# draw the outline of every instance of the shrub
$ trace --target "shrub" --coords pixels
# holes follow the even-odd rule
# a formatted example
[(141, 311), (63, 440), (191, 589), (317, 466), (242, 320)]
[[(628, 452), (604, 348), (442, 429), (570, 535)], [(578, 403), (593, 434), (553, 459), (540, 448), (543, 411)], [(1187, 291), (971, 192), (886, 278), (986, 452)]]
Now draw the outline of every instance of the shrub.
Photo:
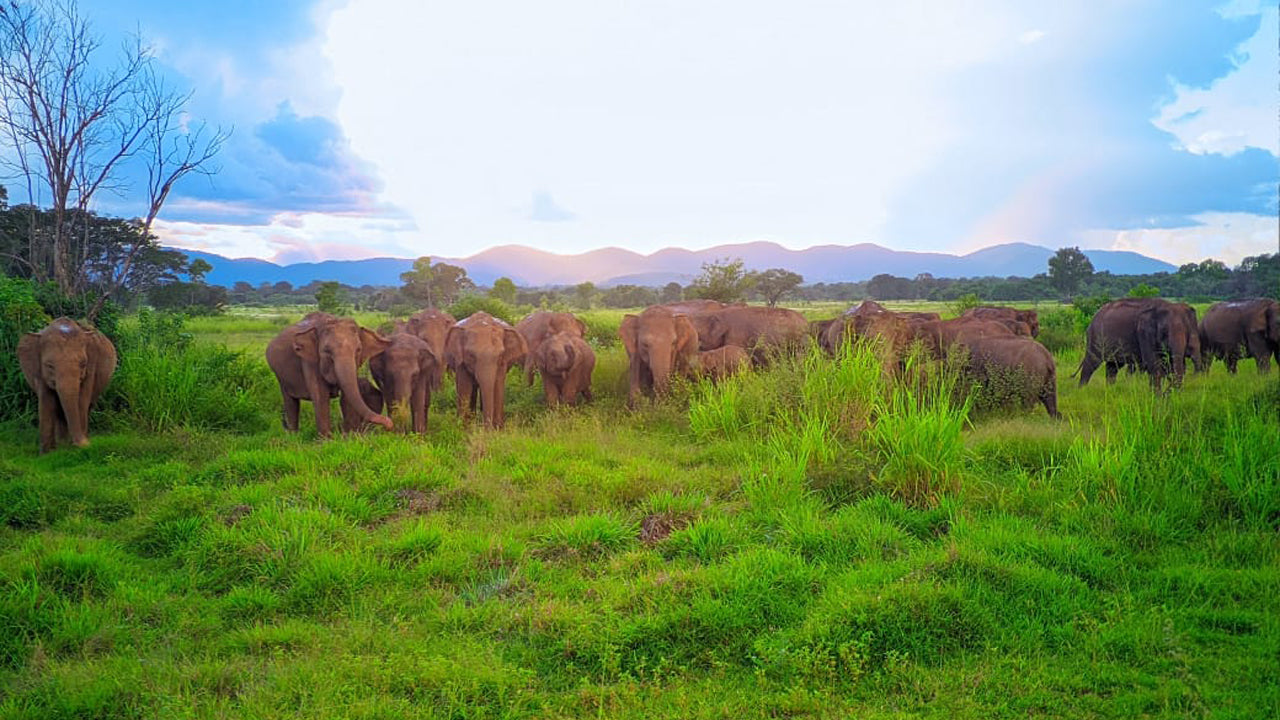
[(16, 278), (0, 277), (0, 417), (30, 419), (35, 411), (36, 398), (23, 378), (16, 354), (17, 346), (23, 334), (38, 331), (49, 322), (49, 317), (36, 297), (34, 283)]
[(1160, 294), (1160, 290), (1145, 283), (1139, 283), (1128, 291), (1128, 297), (1135, 298), (1145, 298), (1158, 297)]
[(460, 320), (465, 318), (476, 312), (483, 311), (503, 321), (513, 324), (518, 320), (514, 309), (499, 299), (477, 295), (466, 295), (447, 307), (446, 311), (454, 317)]
[(959, 316), (969, 309), (979, 306), (982, 302), (980, 298), (976, 293), (971, 292), (961, 295), (949, 304), (948, 308), (955, 316)]
[(221, 345), (193, 344), (191, 335), (184, 331), (185, 316), (145, 311), (139, 312), (137, 328), (123, 330), (118, 345), (120, 360), (118, 370), (106, 392), (106, 404), (115, 415), (125, 417), (129, 425), (155, 431), (178, 428), (255, 432), (265, 427), (266, 421), (256, 397), (269, 384), (271, 375), (260, 361), (251, 360), (242, 352), (229, 350)]

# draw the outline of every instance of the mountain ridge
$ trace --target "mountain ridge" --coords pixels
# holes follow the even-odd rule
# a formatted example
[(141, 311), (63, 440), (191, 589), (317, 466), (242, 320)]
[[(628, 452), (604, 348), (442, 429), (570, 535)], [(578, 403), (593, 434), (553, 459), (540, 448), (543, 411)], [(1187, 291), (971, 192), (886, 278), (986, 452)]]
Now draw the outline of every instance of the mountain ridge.
[[(882, 273), (910, 278), (925, 272), (939, 278), (1032, 276), (1047, 271), (1047, 261), (1056, 251), (1042, 246), (1019, 242), (991, 246), (961, 255), (929, 251), (900, 251), (869, 243), (850, 245), (823, 244), (796, 251), (765, 240), (693, 250), (673, 246), (646, 255), (612, 245), (577, 254), (560, 254), (520, 245), (493, 246), (466, 258), (432, 257), (434, 261), (463, 266), (474, 281), (484, 286), (505, 275), (521, 286), (573, 285), (587, 280), (604, 287), (643, 280), (659, 284), (697, 275), (703, 263), (726, 257), (741, 258), (749, 271), (780, 267), (802, 274), (806, 283), (862, 281)], [(230, 287), (239, 281), (253, 283), (288, 281), (296, 286), (319, 280), (334, 280), (350, 285), (400, 285), (399, 274), (412, 268), (412, 258), (379, 257), (356, 260), (329, 260), (282, 265), (256, 258), (230, 258), (210, 252), (177, 248), (192, 258), (206, 259), (214, 268), (205, 276), (209, 283)], [(1130, 251), (1084, 250), (1096, 269), (1124, 275), (1175, 271), (1174, 265)]]

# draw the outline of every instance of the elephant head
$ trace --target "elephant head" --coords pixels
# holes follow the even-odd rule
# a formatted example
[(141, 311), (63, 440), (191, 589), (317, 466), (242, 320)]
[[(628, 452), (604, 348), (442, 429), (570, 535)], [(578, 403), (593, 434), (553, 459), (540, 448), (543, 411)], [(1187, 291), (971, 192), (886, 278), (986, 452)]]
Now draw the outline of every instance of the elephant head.
[[(361, 327), (351, 318), (339, 318), (323, 313), (312, 313), (305, 318), (293, 336), (292, 350), (301, 360), (304, 374), (314, 378), (314, 382), (338, 389), (343, 398), (345, 408), (348, 404), (362, 421), (380, 425), (391, 430), (393, 425), (390, 419), (375, 412), (366, 404), (359, 390), (357, 370), (362, 364), (384, 352), (390, 343), (388, 339), (371, 330)], [(322, 403), (329, 393), (318, 393), (312, 397), (313, 403)]]
[(1185, 374), (1185, 362), (1191, 335), (1185, 321), (1184, 313), (1172, 303), (1162, 302), (1144, 308), (1138, 313), (1136, 331), (1141, 362), (1145, 371), (1149, 373), (1153, 388), (1159, 389), (1160, 383), (1167, 370), (1171, 370), (1175, 384), (1180, 383)]
[(434, 308), (429, 308), (419, 312), (408, 318), (403, 327), (404, 331), (416, 336), (425, 341), (440, 360), (431, 378), (431, 390), (437, 390), (441, 387), (445, 367), (443, 360), (445, 339), (450, 328), (455, 324), (456, 320), (450, 314)]
[(630, 360), (630, 376), (629, 405), (633, 406), (641, 389), (650, 389), (659, 396), (667, 392), (671, 375), (695, 364), (699, 345), (698, 333), (687, 315), (675, 313), (661, 306), (653, 306), (638, 315), (625, 315), (619, 331)]
[(559, 333), (566, 333), (584, 339), (587, 331), (587, 325), (579, 318), (570, 313), (561, 312), (537, 311), (519, 321), (515, 327), (526, 343), (529, 355), (522, 361), (524, 367), (526, 382), (531, 385), (536, 367), (536, 353), (540, 345), (549, 338)]
[(393, 334), (386, 350), (369, 361), (370, 371), (388, 408), (406, 406), (410, 410), (413, 430), (417, 432), (425, 432), (427, 407), (431, 385), (442, 363), (426, 342), (417, 336), (404, 332)]
[(41, 453), (53, 449), (59, 435), (65, 434), (76, 447), (88, 446), (88, 408), (105, 387), (116, 367), (116, 353), (111, 343), (96, 330), (62, 316), (38, 333), (28, 333), (19, 341), (17, 352), (20, 366), (25, 379), (39, 399)]
[(480, 397), (486, 423), (491, 427), (501, 427), (504, 420), (505, 386), (507, 372), (512, 365), (524, 358), (527, 352), (527, 343), (511, 325), (484, 312), (478, 312), (450, 327), (445, 342), (445, 363), (455, 374), (460, 415), (466, 416), (467, 408), (464, 403), (470, 402), (470, 409), (474, 411), (477, 392)]
[(531, 357), (527, 363), (529, 367), (554, 376), (562, 376), (570, 372), (577, 362), (578, 351), (574, 340), (577, 336), (567, 332), (559, 332), (545, 339), (530, 353)]

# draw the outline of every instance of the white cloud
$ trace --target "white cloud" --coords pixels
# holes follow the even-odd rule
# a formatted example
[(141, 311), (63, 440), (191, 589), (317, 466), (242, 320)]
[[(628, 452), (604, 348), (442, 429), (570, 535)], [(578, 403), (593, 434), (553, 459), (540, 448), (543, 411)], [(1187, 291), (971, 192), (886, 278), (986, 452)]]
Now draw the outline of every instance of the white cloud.
[(1029, 30), (1019, 35), (1017, 39), (1020, 44), (1029, 45), (1036, 43), (1045, 37), (1046, 33), (1041, 30)]
[[(464, 255), (491, 245), (521, 243), (566, 253), (619, 243), (643, 252), (674, 244), (691, 247), (769, 237), (793, 247), (879, 239), (891, 199), (944, 150), (952, 135), (943, 91), (949, 75), (1016, 49), (1018, 35), (1034, 25), (1000, 0), (962, 3), (913, 2), (781, 5), (734, 1), (607, 3), (594, 1), (422, 3), (399, 0), (355, 0), (331, 16), (326, 49), (343, 94), (338, 115), (356, 153), (377, 164), (388, 201), (411, 212), (426, 239)], [(571, 201), (574, 223), (534, 223), (526, 209), (531, 195), (544, 187)]]
[(416, 234), (407, 221), (328, 213), (281, 213), (264, 225), (234, 225), (156, 220), (155, 233), (163, 245), (185, 249), (202, 250), (233, 258), (251, 257), (285, 263), (329, 259), (354, 259), (385, 256), (410, 257), (414, 251), (406, 244)]
[(1205, 88), (1192, 88), (1175, 83), (1175, 98), (1160, 108), (1153, 124), (1176, 138), (1180, 148), (1194, 154), (1218, 154), (1230, 156), (1249, 148), (1261, 148), (1280, 158), (1280, 136), (1277, 113), (1280, 108), (1280, 92), (1277, 88), (1277, 80), (1280, 76), (1280, 54), (1277, 50), (1277, 40), (1280, 36), (1280, 9), (1273, 4), (1264, 9), (1244, 3), (1235, 3), (1223, 11), (1224, 16), (1233, 17), (1261, 12), (1262, 18), (1257, 33), (1237, 49), (1236, 69)]
[(1244, 213), (1204, 213), (1194, 217), (1198, 224), (1182, 227), (1127, 230), (1094, 230), (1080, 234), (1081, 247), (1097, 249), (1127, 250), (1162, 259), (1178, 265), (1213, 257), (1233, 266), (1239, 263), (1244, 257), (1280, 251), (1280, 221), (1277, 217)]

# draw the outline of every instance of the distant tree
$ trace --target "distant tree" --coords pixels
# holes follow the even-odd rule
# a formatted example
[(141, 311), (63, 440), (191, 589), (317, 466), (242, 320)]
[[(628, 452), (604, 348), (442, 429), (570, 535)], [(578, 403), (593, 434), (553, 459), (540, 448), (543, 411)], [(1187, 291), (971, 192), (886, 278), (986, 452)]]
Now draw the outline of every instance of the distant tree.
[(191, 282), (203, 284), (207, 273), (213, 270), (213, 266), (203, 259), (197, 258), (189, 263), (187, 270)]
[(251, 284), (245, 281), (236, 281), (233, 286), (232, 291), (238, 293), (252, 293), (255, 289)]
[(1161, 294), (1159, 289), (1145, 283), (1139, 283), (1130, 289), (1127, 293), (1128, 297), (1137, 298), (1144, 298), (1157, 297)]
[(596, 286), (591, 281), (586, 281), (578, 284), (574, 288), (574, 303), (577, 308), (583, 310), (587, 310), (591, 308), (592, 302), (596, 294)]
[(467, 276), (464, 268), (444, 263), (432, 264), (428, 256), (416, 259), (411, 270), (401, 274), (402, 291), (405, 296), (423, 303), (428, 307), (442, 307), (453, 303), (464, 291), (474, 289), (475, 285)]
[(753, 285), (754, 278), (745, 272), (743, 259), (723, 258), (702, 264), (700, 274), (688, 288), (688, 294), (695, 298), (716, 300), (722, 302), (735, 302), (743, 300)]
[(678, 302), (683, 299), (683, 287), (678, 283), (673, 281), (667, 284), (663, 289), (659, 300), (663, 303), (669, 303)]
[(867, 283), (867, 293), (871, 298), (879, 300), (889, 299), (893, 300), (910, 298), (913, 294), (911, 280), (883, 273), (875, 276)]
[(225, 288), (194, 282), (173, 281), (150, 288), (147, 294), (147, 298), (152, 307), (161, 310), (181, 311), (193, 315), (207, 315), (221, 313), (228, 301), (228, 294)]
[(1092, 263), (1078, 247), (1060, 248), (1048, 262), (1048, 276), (1053, 287), (1066, 296), (1075, 292), (1083, 282), (1094, 274), (1094, 269)]
[(278, 281), (271, 286), (271, 290), (276, 293), (291, 293), (293, 290), (293, 285), (288, 281)]
[(655, 304), (659, 299), (657, 291), (651, 288), (629, 284), (615, 286), (604, 291), (601, 296), (601, 301), (606, 307), (615, 308), (639, 308)]
[(803, 277), (794, 272), (779, 268), (774, 268), (757, 273), (751, 273), (755, 289), (765, 300), (770, 307), (776, 306), (777, 302), (785, 295), (792, 293), (803, 283)]
[(500, 277), (494, 281), (493, 286), (489, 293), (490, 296), (500, 300), (507, 304), (515, 304), (517, 292), (517, 288), (513, 281), (506, 277)]
[(314, 295), (320, 311), (337, 315), (345, 314), (348, 308), (344, 291), (340, 283), (333, 281), (328, 281), (320, 284), (319, 288)]

